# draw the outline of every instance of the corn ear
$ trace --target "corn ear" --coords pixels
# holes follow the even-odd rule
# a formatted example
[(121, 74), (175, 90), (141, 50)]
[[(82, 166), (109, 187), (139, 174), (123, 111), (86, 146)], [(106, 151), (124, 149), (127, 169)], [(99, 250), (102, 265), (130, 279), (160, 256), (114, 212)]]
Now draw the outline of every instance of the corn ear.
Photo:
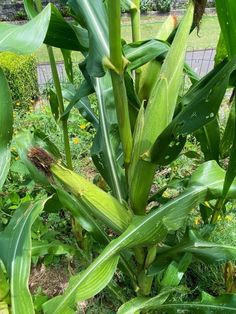
[(35, 166), (46, 174), (52, 180), (57, 179), (67, 191), (71, 192), (74, 196), (88, 205), (87, 207), (91, 210), (91, 214), (97, 218), (101, 219), (108, 227), (119, 233), (123, 232), (128, 227), (132, 217), (132, 214), (115, 198), (81, 176), (61, 165), (60, 163), (55, 161), (47, 152), (39, 148), (32, 148), (28, 154), (28, 157)]
[[(161, 68), (161, 62), (156, 60), (152, 60), (152, 61), (142, 67), (142, 71), (140, 77), (139, 88), (138, 95), (141, 101), (145, 100), (148, 101), (149, 97), (154, 86), (159, 76)], [(162, 25), (157, 34), (156, 39), (166, 41), (175, 28), (177, 24), (177, 19), (173, 16), (169, 16)]]
[(177, 20), (176, 16), (170, 15), (165, 21), (162, 25), (157, 33), (156, 38), (156, 39), (166, 41), (174, 30), (176, 28), (177, 24)]
[(128, 226), (131, 219), (131, 215), (124, 206), (120, 204), (118, 200), (109, 194), (105, 192), (81, 176), (70, 170), (58, 164), (53, 164), (51, 167), (51, 171), (54, 176), (75, 196), (85, 201), (90, 204), (90, 208), (93, 215), (99, 218), (111, 228), (118, 232), (123, 232)]
[[(182, 80), (184, 63), (188, 37), (193, 20), (194, 6), (193, 1), (190, 1), (188, 9), (184, 17), (181, 22), (171, 47), (161, 68), (160, 75), (151, 93), (145, 114), (144, 126), (142, 140), (141, 155), (148, 151), (149, 149), (154, 143), (156, 139), (172, 120)], [(144, 212), (156, 168), (155, 165), (144, 161), (140, 159), (137, 163), (131, 188), (130, 196), (132, 207), (135, 213), (139, 214)]]
[[(153, 177), (156, 169), (156, 165), (145, 161), (141, 159), (142, 154), (145, 152), (144, 147), (146, 148), (151, 142), (147, 143), (143, 141), (143, 137), (144, 132), (152, 132), (152, 128), (147, 125), (147, 130), (144, 129), (145, 123), (143, 129), (142, 139), (140, 140), (139, 155), (139, 159), (133, 160), (132, 169), (132, 176), (130, 188), (130, 199), (131, 207), (135, 214), (142, 215), (145, 213), (145, 209), (149, 192), (153, 181)], [(161, 79), (159, 85), (159, 96), (162, 101), (166, 103), (166, 107), (168, 107), (168, 88), (166, 79)], [(162, 119), (158, 119), (157, 124), (162, 124), (163, 129), (166, 122)]]
[(140, 100), (143, 101), (148, 101), (150, 94), (156, 81), (159, 76), (160, 71), (161, 67), (161, 62), (156, 60), (152, 60), (152, 61), (142, 67), (142, 71), (140, 77), (139, 88), (138, 95)]
[(144, 106), (142, 105), (139, 111), (135, 126), (134, 133), (134, 140), (132, 154), (131, 162), (128, 173), (129, 186), (132, 186), (132, 179), (134, 175), (135, 167), (140, 157), (141, 153), (141, 142), (143, 133), (144, 123)]

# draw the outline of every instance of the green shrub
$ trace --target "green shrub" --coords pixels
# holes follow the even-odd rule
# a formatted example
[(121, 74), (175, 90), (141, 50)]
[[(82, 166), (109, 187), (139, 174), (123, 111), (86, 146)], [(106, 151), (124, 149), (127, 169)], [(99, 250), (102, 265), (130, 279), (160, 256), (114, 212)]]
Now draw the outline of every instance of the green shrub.
[(156, 4), (157, 10), (161, 12), (161, 13), (165, 13), (170, 11), (172, 2), (174, 1), (172, 0), (156, 0)]
[(70, 10), (68, 6), (61, 6), (60, 9), (60, 13), (61, 13), (63, 17), (70, 17), (71, 15), (71, 14)]
[(146, 13), (147, 11), (151, 11), (153, 8), (153, 1), (151, 0), (141, 0), (140, 7), (140, 9), (142, 13)]
[(21, 21), (22, 20), (27, 20), (27, 15), (25, 11), (24, 10), (20, 10), (16, 12), (13, 18), (13, 20)]
[(7, 78), (11, 92), (12, 99), (14, 104), (17, 105), (27, 106), (32, 99), (38, 95), (37, 69), (36, 57), (32, 55), (22, 56), (7, 52), (2, 52), (0, 55), (0, 66), (3, 70)]

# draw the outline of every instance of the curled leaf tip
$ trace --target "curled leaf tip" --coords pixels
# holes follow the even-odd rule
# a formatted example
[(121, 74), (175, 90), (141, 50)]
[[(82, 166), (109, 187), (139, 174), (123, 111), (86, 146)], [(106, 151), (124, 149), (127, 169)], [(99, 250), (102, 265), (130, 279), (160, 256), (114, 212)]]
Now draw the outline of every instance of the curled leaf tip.
[(28, 159), (33, 163), (36, 168), (43, 172), (46, 176), (50, 177), (52, 175), (50, 169), (51, 166), (55, 161), (52, 156), (49, 155), (44, 149), (36, 147), (32, 147), (29, 151), (27, 155)]

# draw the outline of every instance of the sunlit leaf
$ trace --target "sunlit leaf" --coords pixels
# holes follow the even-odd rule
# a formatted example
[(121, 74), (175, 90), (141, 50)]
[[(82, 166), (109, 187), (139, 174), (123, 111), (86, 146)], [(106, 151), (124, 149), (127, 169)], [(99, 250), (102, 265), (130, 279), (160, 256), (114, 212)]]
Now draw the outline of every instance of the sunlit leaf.
[(183, 254), (188, 253), (192, 254), (194, 258), (198, 259), (207, 264), (212, 264), (220, 262), (224, 262), (230, 260), (236, 260), (236, 248), (232, 246), (215, 243), (208, 242), (203, 240), (194, 233), (194, 231), (189, 231), (189, 233), (184, 237), (180, 243), (172, 247), (164, 247), (159, 249), (156, 260), (151, 266), (148, 272), (150, 275), (154, 275), (159, 272), (162, 268), (166, 267), (173, 259), (178, 260)]
[(87, 61), (87, 69), (90, 75), (96, 77), (102, 77), (105, 73), (103, 66), (103, 59), (109, 56), (108, 30), (107, 22), (107, 16), (104, 4), (102, 0), (95, 0), (97, 1), (89, 0), (83, 0), (77, 1), (69, 0), (68, 3), (69, 5), (75, 13), (78, 19), (83, 21), (85, 26), (88, 31), (89, 37), (89, 53)]
[[(56, 8), (52, 4), (48, 4), (44, 10), (24, 25), (17, 25), (4, 23), (0, 23), (0, 31), (1, 35), (0, 44), (0, 51), (10, 51), (21, 54), (27, 54), (35, 52), (43, 43), (57, 47), (72, 50), (85, 51), (88, 49), (82, 45), (69, 23), (67, 23)], [(81, 42), (84, 42), (84, 37), (88, 36), (85, 30), (81, 35)]]
[(236, 21), (235, 17), (236, 11), (236, 2), (233, 0), (226, 0), (222, 1), (220, 0), (216, 0), (215, 2), (216, 4), (217, 14), (224, 39), (230, 57), (232, 57), (236, 55), (236, 45), (235, 41), (236, 35)]
[(67, 76), (70, 82), (73, 84), (74, 79), (73, 66), (71, 54), (72, 52), (71, 50), (61, 49), (62, 55), (63, 55), (64, 63), (65, 68)]
[(121, 0), (121, 7), (125, 10), (129, 11), (133, 9), (137, 9), (137, 8), (133, 1), (131, 0)]
[(6, 179), (9, 170), (10, 164), (11, 155), (10, 150), (10, 145), (12, 137), (13, 131), (13, 110), (12, 103), (10, 95), (10, 92), (7, 81), (3, 72), (0, 67), (0, 170), (0, 191)]
[(156, 308), (154, 309), (163, 312), (172, 313), (175, 313), (179, 310), (186, 311), (190, 312), (194, 314), (199, 314), (199, 313), (203, 314), (214, 313), (218, 314), (219, 313), (227, 313), (231, 314), (236, 313), (236, 296), (233, 294), (227, 294), (216, 297), (211, 296), (205, 293), (202, 294), (202, 298), (203, 299), (198, 302), (188, 302), (190, 303), (180, 302), (166, 303), (162, 305), (154, 307)]
[(138, 297), (131, 300), (121, 306), (118, 311), (118, 314), (133, 314), (137, 311), (144, 310), (148, 310), (155, 309), (155, 307), (160, 305), (164, 303), (173, 292), (179, 292), (182, 290), (177, 287), (181, 280), (191, 261), (191, 254), (185, 254), (179, 263), (173, 262), (168, 266), (166, 270), (160, 283), (161, 289), (157, 296), (151, 298), (145, 297)]
[(30, 314), (34, 313), (34, 309), (31, 295), (30, 294), (28, 286), (28, 282), (30, 273), (31, 257), (31, 226), (43, 209), (47, 199), (43, 199), (34, 203), (23, 203), (15, 212), (12, 218), (4, 231), (0, 233), (0, 256), (6, 268), (10, 281), (11, 305), (12, 313), (15, 314), (21, 313)]
[(226, 157), (230, 153), (230, 149), (232, 146), (234, 135), (236, 114), (235, 116), (235, 108), (234, 104), (232, 104), (231, 108), (227, 121), (225, 128), (220, 144), (220, 150), (222, 157)]
[(183, 109), (173, 120), (157, 139), (150, 152), (149, 152), (151, 161), (161, 164), (166, 164), (175, 159), (180, 151), (182, 150), (184, 139), (187, 135), (197, 130), (213, 120), (216, 116), (228, 85), (231, 73), (236, 69), (236, 58), (234, 58), (230, 61), (219, 65), (190, 89), (188, 93), (183, 97), (181, 101)]

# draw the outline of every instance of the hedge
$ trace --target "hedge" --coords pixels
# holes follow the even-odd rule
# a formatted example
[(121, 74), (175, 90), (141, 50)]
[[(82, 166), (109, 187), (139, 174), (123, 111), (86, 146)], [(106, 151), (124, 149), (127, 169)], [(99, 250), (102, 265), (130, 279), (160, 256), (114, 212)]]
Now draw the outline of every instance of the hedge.
[(11, 92), (12, 100), (15, 105), (20, 105), (26, 107), (29, 105), (31, 100), (35, 98), (39, 94), (37, 76), (37, 64), (35, 56), (31, 55), (27, 55), (23, 56), (12, 53), (6, 52), (0, 52), (0, 66), (3, 70), (5, 74), (8, 81)]
[[(140, 8), (142, 13), (146, 13), (149, 11), (158, 11), (161, 13), (169, 12), (171, 8), (174, 9), (185, 9), (188, 2), (188, 0), (141, 0), (140, 3)], [(215, 7), (215, 0), (207, 0), (207, 7)], [(122, 11), (123, 13), (127, 13), (124, 8)]]

